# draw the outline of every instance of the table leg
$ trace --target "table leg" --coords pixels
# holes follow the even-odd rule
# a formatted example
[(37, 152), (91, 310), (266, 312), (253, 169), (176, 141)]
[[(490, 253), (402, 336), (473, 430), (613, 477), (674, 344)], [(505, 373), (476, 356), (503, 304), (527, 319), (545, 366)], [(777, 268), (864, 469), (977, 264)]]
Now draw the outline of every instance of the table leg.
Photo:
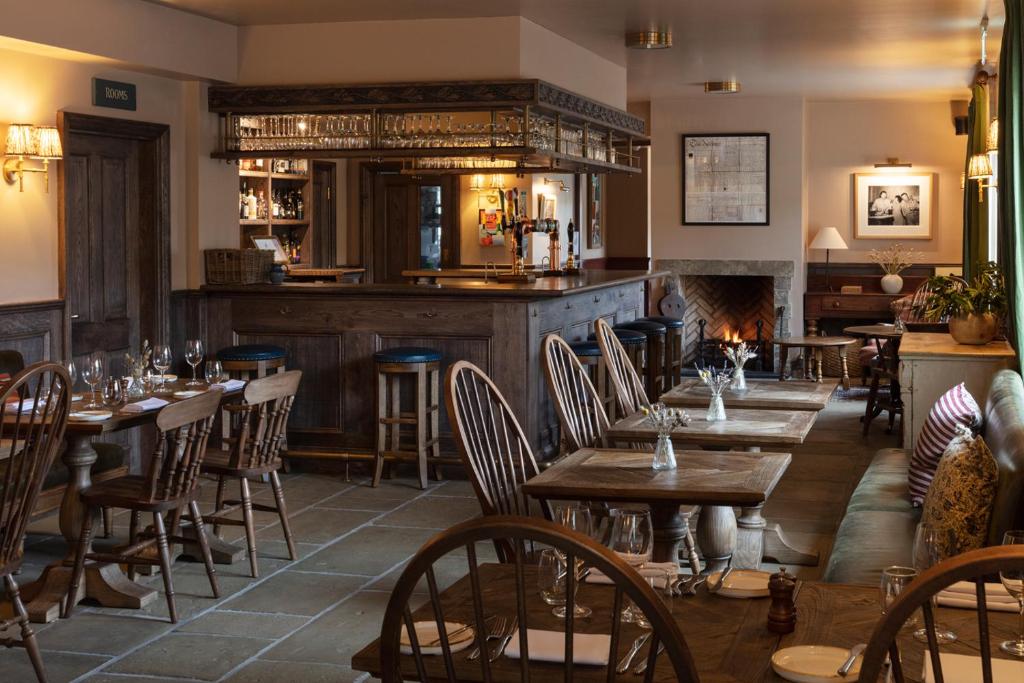
[(823, 383), (823, 349), (819, 348), (814, 348), (814, 360), (816, 368), (816, 379), (817, 383)]
[(736, 517), (731, 507), (703, 505), (698, 520), (695, 540), (703, 555), (705, 572), (712, 572), (724, 569), (736, 550), (738, 542)]
[(848, 391), (850, 388), (850, 380), (848, 372), (847, 353), (847, 347), (838, 347), (839, 351), (842, 373), (842, 383), (843, 389)]
[(784, 345), (780, 345), (779, 354), (779, 381), (785, 381), (788, 361), (788, 355), (789, 347), (783, 344)]
[(805, 380), (809, 380), (813, 379), (812, 371), (813, 361), (811, 348), (801, 348), (801, 355), (804, 377)]
[(656, 562), (678, 561), (680, 544), (685, 536), (687, 522), (683, 517), (677, 504), (657, 505), (651, 504), (651, 516), (653, 531), (653, 546), (652, 559)]
[[(49, 565), (39, 579), (23, 587), (21, 593), (31, 620), (37, 623), (47, 623), (57, 619), (64, 599), (70, 587), (74, 558), (82, 523), (86, 510), (80, 499), (80, 493), (91, 486), (91, 467), (98, 457), (88, 435), (70, 434), (62, 459), (71, 475), (62, 500), (59, 521), (60, 530), (68, 544), (68, 552), (63, 559)], [(85, 580), (80, 585), (75, 603), (87, 597), (95, 599), (104, 607), (140, 608), (157, 599), (157, 592), (127, 579), (117, 564), (92, 563), (86, 565)], [(98, 517), (99, 513), (97, 508), (91, 512)]]

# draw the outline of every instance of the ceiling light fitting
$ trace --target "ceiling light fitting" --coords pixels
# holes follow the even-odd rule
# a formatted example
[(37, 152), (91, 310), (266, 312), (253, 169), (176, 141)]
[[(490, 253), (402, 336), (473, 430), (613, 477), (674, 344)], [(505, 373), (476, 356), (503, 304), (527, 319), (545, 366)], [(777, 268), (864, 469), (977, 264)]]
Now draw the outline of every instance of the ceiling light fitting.
[(626, 36), (626, 46), (632, 49), (647, 50), (664, 49), (671, 48), (673, 44), (671, 31), (643, 31), (641, 32), (628, 33)]
[(726, 81), (704, 81), (704, 92), (708, 94), (732, 94), (740, 92), (741, 86), (739, 82), (734, 80)]

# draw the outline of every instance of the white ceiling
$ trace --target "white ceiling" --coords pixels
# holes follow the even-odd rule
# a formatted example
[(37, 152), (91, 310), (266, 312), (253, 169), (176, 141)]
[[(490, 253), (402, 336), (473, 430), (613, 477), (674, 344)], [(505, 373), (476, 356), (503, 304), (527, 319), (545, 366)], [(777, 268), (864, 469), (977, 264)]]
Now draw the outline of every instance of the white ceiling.
[[(429, 18), (479, 17), (521, 15), (618, 63), (629, 63), (629, 100), (700, 93), (703, 80), (739, 79), (746, 94), (800, 94), (812, 97), (932, 97), (963, 96), (979, 54), (979, 21), (987, 11), (991, 17), (989, 59), (996, 60), (1004, 4), (1000, 0), (701, 0), (287, 0), (149, 0), (238, 25)], [(673, 30), (675, 47), (670, 50), (643, 52), (623, 49), (624, 32), (655, 27)]]

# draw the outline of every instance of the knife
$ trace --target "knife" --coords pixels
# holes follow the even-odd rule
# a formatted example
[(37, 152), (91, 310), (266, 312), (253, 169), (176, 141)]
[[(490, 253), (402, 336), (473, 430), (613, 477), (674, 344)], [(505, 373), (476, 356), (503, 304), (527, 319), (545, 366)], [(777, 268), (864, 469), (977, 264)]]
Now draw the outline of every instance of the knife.
[(842, 677), (846, 677), (849, 673), (858, 656), (860, 656), (866, 648), (866, 644), (862, 643), (854, 646), (849, 652), (849, 656), (842, 666), (837, 670), (837, 674)]
[(637, 638), (633, 643), (630, 649), (620, 662), (616, 670), (617, 673), (626, 673), (629, 669), (635, 656), (652, 635), (652, 632), (648, 631)]

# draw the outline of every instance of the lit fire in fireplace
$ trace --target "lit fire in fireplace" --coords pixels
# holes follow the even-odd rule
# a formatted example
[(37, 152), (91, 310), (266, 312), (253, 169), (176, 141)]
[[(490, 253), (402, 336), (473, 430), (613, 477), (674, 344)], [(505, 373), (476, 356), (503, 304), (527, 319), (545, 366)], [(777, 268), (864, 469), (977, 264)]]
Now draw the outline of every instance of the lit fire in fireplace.
[(723, 341), (728, 344), (738, 344), (743, 341), (738, 330), (733, 330), (726, 324), (723, 334)]

